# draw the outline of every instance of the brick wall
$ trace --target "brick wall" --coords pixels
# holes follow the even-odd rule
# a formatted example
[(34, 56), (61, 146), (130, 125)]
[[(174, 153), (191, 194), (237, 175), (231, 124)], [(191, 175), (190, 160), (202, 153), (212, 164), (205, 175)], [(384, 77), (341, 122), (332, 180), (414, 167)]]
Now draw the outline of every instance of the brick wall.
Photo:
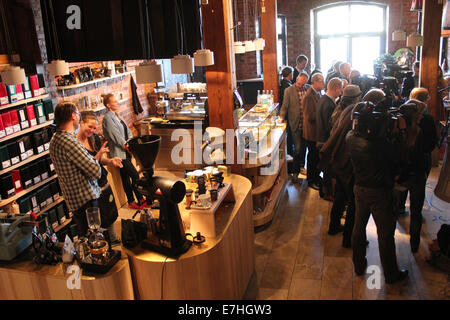
[[(311, 59), (312, 48), (311, 47), (311, 10), (322, 5), (339, 2), (335, 0), (278, 0), (277, 5), (278, 13), (286, 16), (287, 28), (287, 35), (288, 61), (289, 65), (294, 66), (296, 57), (300, 54), (304, 54)], [(409, 34), (417, 30), (418, 13), (410, 10), (411, 4), (411, 0), (375, 0), (370, 2), (388, 4), (389, 27), (387, 35), (388, 38), (387, 51), (392, 54), (398, 49), (406, 46), (406, 41), (394, 42), (391, 39), (392, 32), (400, 27), (401, 4), (403, 8), (402, 28)], [(254, 78), (257, 74), (255, 53), (247, 53), (240, 55), (236, 55), (236, 59), (237, 79), (243, 79)], [(243, 1), (237, 1), (237, 6), (241, 18), (243, 14)], [(249, 19), (251, 31), (254, 19)], [(240, 30), (245, 30), (244, 24)], [(235, 6), (236, 1), (232, 2)], [(344, 0), (343, 2), (349, 2)]]

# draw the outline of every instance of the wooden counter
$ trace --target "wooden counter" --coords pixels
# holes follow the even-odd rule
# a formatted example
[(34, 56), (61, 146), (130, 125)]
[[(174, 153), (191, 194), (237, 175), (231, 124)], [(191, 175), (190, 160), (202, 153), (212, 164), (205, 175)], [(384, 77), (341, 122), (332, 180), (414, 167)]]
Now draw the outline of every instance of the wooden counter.
[[(175, 260), (153, 252), (139, 248), (130, 250), (124, 249), (129, 257), (136, 297), (138, 299), (242, 299), (255, 266), (254, 237), (252, 213), (251, 182), (243, 176), (231, 175), (225, 178), (225, 183), (232, 183), (236, 203), (223, 204), (216, 213), (216, 238), (210, 238), (206, 237), (206, 241), (198, 246), (194, 245), (184, 254)], [(181, 216), (188, 232), (190, 224), (190, 213), (180, 205)], [(179, 173), (169, 172), (159, 173), (165, 177), (180, 179)]]
[(69, 265), (61, 263), (55, 266), (37, 265), (30, 261), (25, 261), (13, 263), (8, 263), (4, 262), (0, 263), (0, 299), (5, 300), (14, 300), (18, 299), (23, 300), (130, 300), (134, 299), (131, 275), (128, 261), (126, 256), (122, 253), (122, 259), (107, 273), (103, 275), (97, 274), (82, 274), (80, 289), (69, 290), (67, 286), (67, 280), (71, 274), (66, 274), (66, 270)]

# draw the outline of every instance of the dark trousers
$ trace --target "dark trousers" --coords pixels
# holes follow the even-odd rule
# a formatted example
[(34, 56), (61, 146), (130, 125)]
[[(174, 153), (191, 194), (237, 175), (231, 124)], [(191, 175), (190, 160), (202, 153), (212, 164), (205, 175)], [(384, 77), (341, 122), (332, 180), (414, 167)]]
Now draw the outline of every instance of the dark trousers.
[(290, 127), (288, 119), (287, 121), (287, 125), (286, 129), (287, 133), (286, 144), (287, 144), (286, 149), (287, 147), (287, 153), (292, 156), (294, 156), (294, 146), (293, 148), (294, 143), (292, 133)]
[(393, 211), (393, 193), (391, 189), (377, 189), (355, 186), (354, 189), (356, 209), (354, 226), (352, 235), (353, 261), (355, 270), (361, 270), (367, 265), (366, 252), (366, 227), (371, 213), (375, 222), (377, 229), (380, 258), (384, 273), (386, 279), (391, 279), (396, 277), (399, 271), (397, 261), (394, 236), (396, 225), (397, 216)]
[(142, 196), (134, 185), (137, 180), (139, 179), (139, 175), (136, 169), (131, 162), (131, 159), (122, 159), (122, 164), (124, 166), (120, 169), (120, 173), (123, 187), (127, 197), (127, 200), (129, 204), (134, 202), (134, 198), (133, 191), (136, 196), (138, 202), (142, 200), (144, 196)]
[(343, 235), (343, 243), (351, 243), (352, 232), (354, 227), (355, 205), (355, 201), (353, 189), (354, 185), (354, 178), (351, 179), (350, 183), (344, 183), (342, 179), (338, 175), (336, 178), (335, 192), (333, 202), (333, 204), (330, 215), (330, 221), (329, 230), (336, 230), (340, 225), (340, 220), (345, 209), (346, 211), (346, 216)]
[(317, 167), (320, 159), (319, 156), (319, 151), (316, 146), (316, 142), (314, 141), (305, 140), (308, 151), (307, 160), (307, 178), (308, 182), (313, 183), (319, 183), (320, 179), (320, 172)]
[(298, 175), (300, 172), (300, 168), (304, 168), (305, 164), (306, 148), (306, 141), (303, 137), (302, 130), (299, 129), (292, 133), (294, 144), (294, 158), (293, 173)]
[(95, 207), (99, 207), (98, 199), (94, 199), (89, 201), (81, 207), (73, 212), (73, 217), (74, 221), (77, 226), (78, 232), (79, 237), (83, 237), (86, 236), (88, 230), (88, 226), (86, 214), (86, 209), (88, 208)]
[(426, 173), (421, 174), (416, 174), (411, 176), (407, 183), (408, 189), (410, 193), (410, 242), (411, 248), (415, 248), (417, 249), (420, 243), (420, 236), (422, 224), (422, 210), (425, 198), (426, 179)]

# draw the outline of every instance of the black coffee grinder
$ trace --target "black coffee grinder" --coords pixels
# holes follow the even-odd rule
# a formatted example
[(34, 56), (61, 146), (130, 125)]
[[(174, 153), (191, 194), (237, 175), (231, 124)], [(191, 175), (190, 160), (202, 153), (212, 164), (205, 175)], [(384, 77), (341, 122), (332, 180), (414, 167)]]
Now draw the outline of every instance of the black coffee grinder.
[(141, 246), (146, 249), (164, 254), (171, 257), (175, 257), (187, 251), (191, 244), (186, 238), (179, 210), (177, 204), (183, 200), (186, 192), (185, 184), (181, 181), (175, 181), (164, 177), (154, 176), (153, 165), (159, 150), (161, 141), (161, 137), (156, 135), (146, 135), (131, 139), (126, 142), (126, 147), (129, 152), (133, 154), (143, 171), (144, 177), (138, 180), (135, 185), (139, 191), (151, 202), (157, 199), (160, 205), (160, 214), (156, 229), (142, 241)]

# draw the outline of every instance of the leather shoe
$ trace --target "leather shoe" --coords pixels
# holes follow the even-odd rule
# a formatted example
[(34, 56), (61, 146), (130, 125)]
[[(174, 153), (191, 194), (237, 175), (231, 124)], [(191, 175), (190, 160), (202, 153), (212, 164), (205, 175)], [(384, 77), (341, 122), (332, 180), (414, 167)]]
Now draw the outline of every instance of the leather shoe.
[(340, 226), (335, 229), (329, 229), (328, 232), (329, 235), (335, 235), (339, 233), (344, 231), (344, 227), (342, 226)]
[(355, 274), (358, 276), (362, 276), (364, 274), (367, 267), (367, 259), (361, 268), (354, 266), (355, 270)]
[(385, 281), (387, 284), (391, 284), (404, 280), (407, 276), (408, 278), (408, 270), (404, 269), (400, 270), (399, 270), (396, 276), (392, 278), (386, 278)]

